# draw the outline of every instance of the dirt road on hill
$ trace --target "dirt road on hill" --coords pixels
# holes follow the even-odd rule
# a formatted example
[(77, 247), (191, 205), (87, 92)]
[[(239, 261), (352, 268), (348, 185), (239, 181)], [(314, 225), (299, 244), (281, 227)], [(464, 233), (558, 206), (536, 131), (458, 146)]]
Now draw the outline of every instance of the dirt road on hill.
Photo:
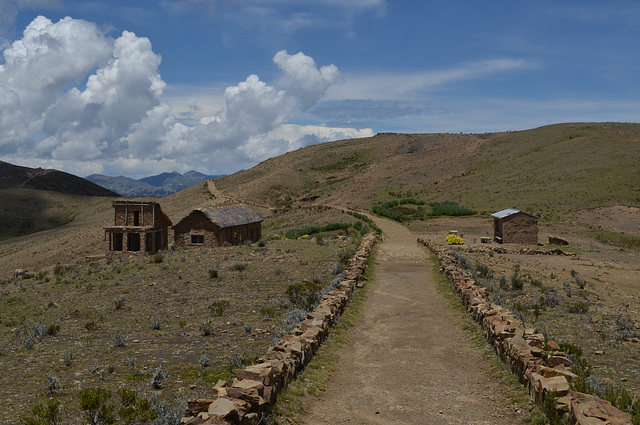
[(430, 269), (433, 261), (427, 251), (416, 243), (416, 237), (400, 224), (384, 220), (377, 220), (377, 224), (384, 230), (385, 240), (379, 246), (376, 262), (376, 275), (366, 303), (364, 319), (352, 330), (353, 340), (341, 353), (337, 368), (327, 386), (327, 390), (319, 397), (306, 397), (305, 407), (309, 413), (304, 422), (308, 425), (333, 424), (522, 424), (521, 417), (503, 394), (497, 378), (491, 377), (480, 350), (468, 340), (468, 334), (455, 323), (455, 318), (436, 291)]

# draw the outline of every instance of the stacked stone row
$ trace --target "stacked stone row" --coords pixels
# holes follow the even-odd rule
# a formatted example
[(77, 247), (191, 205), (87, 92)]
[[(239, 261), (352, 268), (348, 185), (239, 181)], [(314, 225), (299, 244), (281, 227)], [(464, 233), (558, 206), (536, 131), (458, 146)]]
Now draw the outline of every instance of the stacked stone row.
[(417, 241), (428, 247), (438, 258), (441, 271), (447, 276), (462, 299), (472, 317), (481, 325), (484, 336), (511, 370), (527, 388), (531, 397), (539, 403), (543, 402), (547, 395), (555, 391), (556, 397), (556, 409), (566, 423), (584, 425), (598, 424), (619, 425), (632, 424), (631, 415), (613, 407), (611, 403), (594, 396), (576, 392), (570, 389), (570, 382), (577, 377), (572, 371), (570, 361), (557, 343), (552, 340), (546, 340), (544, 335), (536, 329), (516, 319), (513, 313), (499, 305), (491, 303), (489, 291), (477, 285), (472, 275), (457, 264), (453, 251), (420, 237)]
[(317, 351), (321, 344), (327, 337), (331, 328), (344, 311), (356, 287), (361, 286), (368, 259), (377, 239), (377, 234), (367, 234), (345, 268), (345, 278), (335, 288), (324, 295), (322, 300), (290, 334), (285, 335), (260, 358), (258, 363), (236, 371), (236, 379), (229, 385), (222, 383), (213, 388), (217, 395), (217, 399), (190, 399), (182, 423), (188, 425), (231, 424), (253, 425), (258, 424), (264, 415), (276, 401), (278, 393), (296, 378)]

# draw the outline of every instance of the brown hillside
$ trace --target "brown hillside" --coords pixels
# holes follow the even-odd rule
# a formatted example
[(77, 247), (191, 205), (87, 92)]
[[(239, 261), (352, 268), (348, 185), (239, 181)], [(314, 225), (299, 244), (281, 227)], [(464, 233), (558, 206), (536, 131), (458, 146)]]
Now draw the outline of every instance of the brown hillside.
[(487, 213), (514, 206), (548, 217), (566, 217), (570, 212), (603, 205), (640, 205), (640, 176), (637, 172), (637, 165), (640, 161), (640, 124), (586, 123), (553, 125), (525, 131), (476, 135), (472, 134), (379, 134), (371, 138), (341, 141), (312, 146), (268, 160), (249, 170), (217, 179), (216, 186), (246, 200), (255, 200), (279, 207), (291, 204), (321, 204), (350, 205), (364, 210), (390, 199), (412, 196), (428, 201), (456, 201), (471, 209)]

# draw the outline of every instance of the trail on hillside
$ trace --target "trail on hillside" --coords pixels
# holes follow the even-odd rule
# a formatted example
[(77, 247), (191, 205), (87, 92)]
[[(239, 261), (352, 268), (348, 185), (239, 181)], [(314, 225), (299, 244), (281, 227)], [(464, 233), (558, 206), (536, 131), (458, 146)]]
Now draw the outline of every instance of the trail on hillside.
[(240, 204), (250, 205), (266, 209), (270, 211), (273, 209), (271, 206), (254, 202), (249, 200), (243, 200), (239, 198), (233, 197), (219, 189), (216, 185), (214, 180), (207, 180), (207, 187), (209, 192), (213, 195), (215, 199), (225, 202)]
[(522, 424), (520, 416), (502, 393), (497, 378), (491, 377), (480, 348), (472, 346), (467, 333), (456, 324), (453, 316), (436, 290), (431, 273), (432, 259), (425, 249), (419, 246), (414, 235), (402, 225), (386, 220), (375, 220), (383, 230), (385, 239), (379, 246), (376, 262), (375, 277), (365, 307), (365, 318), (352, 330), (352, 340), (340, 355), (340, 359), (324, 393), (319, 397), (306, 397), (305, 406), (309, 414), (304, 422), (308, 425), (333, 424)]

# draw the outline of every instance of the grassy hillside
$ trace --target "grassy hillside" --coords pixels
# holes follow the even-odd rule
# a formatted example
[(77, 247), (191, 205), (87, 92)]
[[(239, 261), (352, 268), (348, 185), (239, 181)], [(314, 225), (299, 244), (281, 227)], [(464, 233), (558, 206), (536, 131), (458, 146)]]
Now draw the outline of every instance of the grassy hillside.
[(246, 199), (257, 199), (274, 206), (321, 204), (350, 205), (366, 210), (389, 199), (412, 196), (431, 201), (456, 201), (471, 209), (485, 213), (515, 206), (550, 218), (554, 216), (566, 217), (581, 209), (605, 205), (640, 205), (640, 176), (637, 172), (637, 165), (640, 161), (640, 124), (586, 123), (553, 125), (525, 131), (477, 135), (449, 134), (380, 134), (371, 138), (341, 141), (313, 146), (270, 159), (249, 170), (215, 180), (219, 187)]

